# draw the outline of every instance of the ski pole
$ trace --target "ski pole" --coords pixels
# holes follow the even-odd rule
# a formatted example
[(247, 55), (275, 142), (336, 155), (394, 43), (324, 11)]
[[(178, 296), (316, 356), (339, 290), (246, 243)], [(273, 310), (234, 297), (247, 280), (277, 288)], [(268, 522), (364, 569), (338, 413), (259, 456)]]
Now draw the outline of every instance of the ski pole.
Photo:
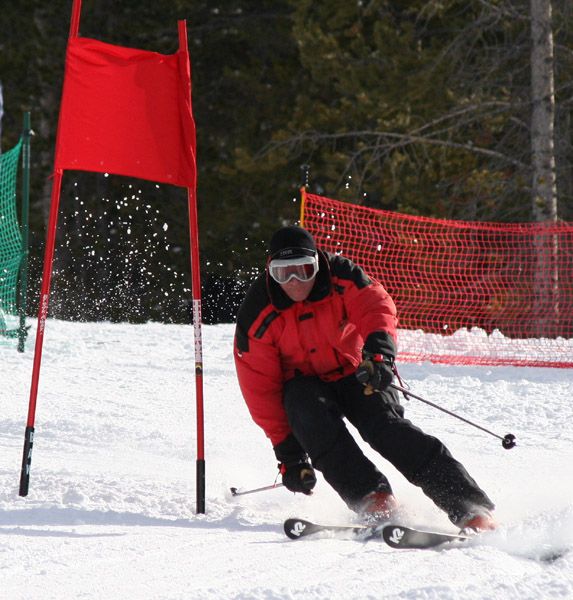
[(281, 483), (275, 483), (272, 485), (266, 486), (244, 491), (238, 491), (238, 488), (232, 486), (230, 489), (232, 496), (237, 496), (249, 494), (264, 491), (282, 487), (285, 485)]
[(509, 433), (504, 436), (503, 437), (459, 415), (421, 397), (411, 392), (402, 386), (393, 383), (389, 386), (403, 393), (406, 398), (410, 397), (414, 398), (458, 419), (497, 438), (502, 440), (502, 445), (504, 449), (510, 449), (516, 446), (516, 438), (514, 434)]

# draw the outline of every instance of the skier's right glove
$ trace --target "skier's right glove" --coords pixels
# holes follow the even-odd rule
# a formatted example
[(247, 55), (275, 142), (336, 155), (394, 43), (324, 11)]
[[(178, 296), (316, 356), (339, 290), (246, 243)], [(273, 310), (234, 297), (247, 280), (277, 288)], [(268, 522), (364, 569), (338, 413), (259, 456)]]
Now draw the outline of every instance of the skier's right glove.
[(274, 447), (275, 456), (279, 462), (278, 467), (282, 476), (282, 481), (286, 488), (293, 492), (301, 492), (309, 496), (316, 483), (316, 478), (314, 470), (308, 461), (306, 453), (292, 433), (281, 442)]
[(316, 484), (316, 476), (314, 470), (306, 459), (298, 463), (292, 464), (281, 463), (279, 466), (282, 477), (282, 482), (287, 489), (293, 492), (300, 492), (306, 495), (310, 495)]

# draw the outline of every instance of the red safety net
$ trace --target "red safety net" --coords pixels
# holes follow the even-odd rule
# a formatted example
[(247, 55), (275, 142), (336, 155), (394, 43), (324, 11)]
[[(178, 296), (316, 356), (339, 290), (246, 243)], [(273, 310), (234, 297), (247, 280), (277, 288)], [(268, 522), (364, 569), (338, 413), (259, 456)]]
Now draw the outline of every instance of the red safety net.
[(467, 364), (573, 367), (573, 223), (498, 223), (453, 221), (407, 215), (364, 207), (305, 193), (302, 211), (302, 223), (315, 237), (320, 248), (349, 257), (382, 283), (395, 300), (399, 315), (399, 356), (401, 360)]

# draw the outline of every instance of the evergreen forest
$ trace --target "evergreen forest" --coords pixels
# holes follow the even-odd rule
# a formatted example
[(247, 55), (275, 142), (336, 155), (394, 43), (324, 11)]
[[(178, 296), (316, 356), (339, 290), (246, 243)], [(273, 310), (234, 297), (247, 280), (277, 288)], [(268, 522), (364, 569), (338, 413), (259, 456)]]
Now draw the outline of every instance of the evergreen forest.
[[(267, 243), (275, 228), (298, 221), (301, 185), (314, 193), (379, 209), (449, 219), (510, 222), (573, 219), (573, 2), (567, 0), (329, 0), (83, 0), (80, 34), (111, 43), (165, 53), (177, 51), (177, 20), (187, 19), (197, 140), (198, 198), (204, 323), (231, 322), (249, 283), (264, 265)], [(152, 182), (85, 172), (66, 172), (62, 190), (50, 312), (56, 318), (87, 320), (189, 322), (191, 318), (189, 236), (185, 190)], [(1, 0), (0, 35), (0, 80), (3, 92), (1, 151), (11, 149), (21, 134), (23, 112), (29, 109), (33, 118), (29, 314), (37, 313), (58, 115), (72, 0)]]

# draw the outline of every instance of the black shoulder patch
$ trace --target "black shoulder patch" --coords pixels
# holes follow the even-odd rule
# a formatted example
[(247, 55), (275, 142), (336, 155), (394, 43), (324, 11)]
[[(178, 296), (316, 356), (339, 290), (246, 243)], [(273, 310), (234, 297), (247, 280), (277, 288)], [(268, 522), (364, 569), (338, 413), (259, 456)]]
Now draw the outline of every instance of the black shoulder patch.
[(262, 338), (267, 329), (272, 322), (279, 316), (279, 312), (275, 311), (271, 311), (263, 320), (263, 321), (254, 334), (254, 338), (258, 339)]
[(266, 276), (264, 272), (255, 280), (249, 289), (246, 296), (239, 309), (237, 315), (235, 335), (238, 349), (242, 352), (246, 352), (249, 350), (248, 333), (253, 324), (261, 312), (271, 303), (268, 294), (266, 284)]
[(361, 267), (357, 265), (347, 258), (337, 255), (329, 254), (328, 257), (332, 275), (340, 279), (352, 281), (360, 289), (370, 285), (371, 279), (366, 274)]

